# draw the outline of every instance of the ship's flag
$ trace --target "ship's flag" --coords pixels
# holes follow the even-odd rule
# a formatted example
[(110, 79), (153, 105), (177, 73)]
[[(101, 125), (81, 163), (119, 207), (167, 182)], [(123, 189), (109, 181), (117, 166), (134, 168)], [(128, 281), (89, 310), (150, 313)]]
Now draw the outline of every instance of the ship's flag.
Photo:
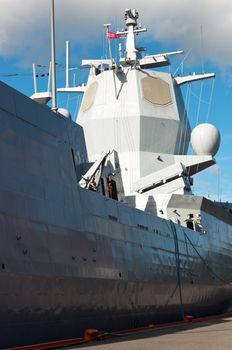
[(107, 34), (107, 38), (111, 40), (112, 39), (116, 39), (125, 38), (119, 34), (116, 33), (111, 31), (108, 31)]

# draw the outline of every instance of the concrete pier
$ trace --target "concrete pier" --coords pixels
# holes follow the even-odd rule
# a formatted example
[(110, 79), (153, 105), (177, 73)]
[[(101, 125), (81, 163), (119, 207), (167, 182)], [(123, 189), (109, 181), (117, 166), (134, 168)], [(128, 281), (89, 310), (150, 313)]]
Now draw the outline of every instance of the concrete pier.
[(200, 349), (209, 350), (225, 350), (232, 349), (232, 317), (226, 317), (224, 318), (209, 320), (197, 323), (188, 323), (182, 324), (165, 329), (160, 329), (143, 332), (145, 333), (133, 334), (127, 336), (119, 337), (115, 337), (107, 340), (91, 342), (85, 345), (82, 345), (65, 348), (65, 350), (69, 349), (76, 350), (82, 349), (87, 350), (202, 350)]

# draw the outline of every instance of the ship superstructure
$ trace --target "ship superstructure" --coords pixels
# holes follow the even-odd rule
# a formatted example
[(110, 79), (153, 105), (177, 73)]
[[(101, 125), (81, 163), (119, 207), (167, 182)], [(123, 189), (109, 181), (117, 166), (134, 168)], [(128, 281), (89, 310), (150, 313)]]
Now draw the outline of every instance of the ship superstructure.
[[(215, 163), (214, 159), (220, 139), (217, 129), (209, 124), (200, 125), (191, 132), (180, 89), (181, 84), (199, 79), (212, 78), (214, 74), (194, 75), (173, 78), (169, 73), (152, 70), (169, 64), (168, 58), (172, 53), (168, 53), (140, 56), (141, 51), (136, 45), (135, 35), (146, 30), (137, 26), (138, 11), (127, 9), (125, 15), (127, 29), (115, 34), (127, 37), (125, 54), (118, 63), (111, 57), (106, 60), (84, 60), (83, 66), (91, 68), (87, 85), (75, 90), (85, 92), (77, 119), (77, 123), (23, 95), (0, 82), (0, 159), (1, 163), (0, 182), (0, 349), (80, 336), (88, 328), (109, 331), (183, 319), (185, 315), (198, 316), (219, 313), (231, 307), (232, 295), (232, 222), (231, 205), (218, 204), (192, 194), (191, 187), (193, 175)], [(194, 156), (187, 155), (189, 139), (198, 155)]]
[(136, 35), (147, 30), (144, 28), (137, 28), (138, 11), (129, 9), (125, 11), (126, 29), (115, 34), (126, 38), (125, 57), (121, 57), (118, 64), (113, 60), (84, 60), (81, 66), (90, 68), (88, 84), (77, 119), (78, 123), (83, 126), (89, 159), (93, 162), (101, 157), (103, 150), (116, 150), (120, 166), (117, 170), (114, 165), (114, 179), (122, 180), (118, 194), (120, 200), (143, 210), (147, 210), (157, 215), (165, 211), (165, 206), (172, 193), (185, 194), (191, 194), (192, 175), (214, 164), (213, 154), (187, 155), (190, 139), (190, 127), (180, 88), (182, 84), (203, 79), (214, 78), (215, 74), (208, 74), (192, 75), (174, 78), (171, 74), (150, 69), (170, 65), (169, 56), (184, 53), (181, 51), (141, 56), (140, 49), (136, 45)]

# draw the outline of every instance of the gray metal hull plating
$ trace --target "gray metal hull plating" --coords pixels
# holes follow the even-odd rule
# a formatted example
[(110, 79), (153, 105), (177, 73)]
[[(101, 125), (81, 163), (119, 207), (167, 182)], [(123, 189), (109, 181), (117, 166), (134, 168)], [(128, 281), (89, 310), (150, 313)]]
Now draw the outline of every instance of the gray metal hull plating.
[(232, 274), (231, 226), (214, 217), (207, 216), (205, 223), (208, 234), (204, 235), (182, 227), (81, 188), (77, 185), (77, 179), (83, 171), (80, 164), (86, 162), (86, 152), (81, 128), (35, 103), (7, 86), (0, 84), (0, 233), (0, 348), (79, 336), (87, 328), (95, 328), (108, 331), (115, 329), (129, 328), (181, 318), (183, 313), (195, 316), (219, 312), (230, 307), (232, 296), (230, 281)]

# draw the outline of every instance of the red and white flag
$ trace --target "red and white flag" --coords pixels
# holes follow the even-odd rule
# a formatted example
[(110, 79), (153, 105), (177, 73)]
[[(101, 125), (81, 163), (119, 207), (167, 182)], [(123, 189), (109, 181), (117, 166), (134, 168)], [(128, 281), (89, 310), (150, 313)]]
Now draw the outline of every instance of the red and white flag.
[(116, 33), (111, 31), (108, 31), (107, 34), (107, 38), (111, 40), (112, 39), (116, 39), (125, 38), (119, 34)]

